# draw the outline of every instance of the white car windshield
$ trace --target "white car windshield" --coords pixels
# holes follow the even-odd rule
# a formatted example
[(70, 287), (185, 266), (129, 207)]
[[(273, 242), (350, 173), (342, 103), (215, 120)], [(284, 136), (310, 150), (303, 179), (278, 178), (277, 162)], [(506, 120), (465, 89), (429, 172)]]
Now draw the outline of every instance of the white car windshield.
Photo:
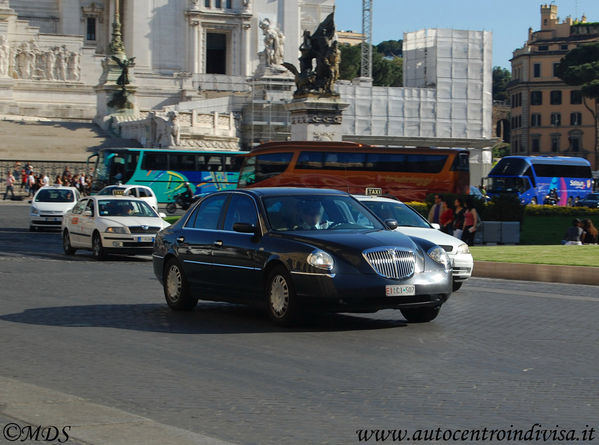
[(416, 212), (404, 204), (396, 202), (370, 200), (360, 201), (381, 219), (384, 221), (390, 219), (396, 220), (399, 226), (408, 227), (431, 228), (428, 222)]
[(159, 217), (156, 213), (149, 205), (142, 201), (121, 199), (100, 199), (98, 202), (99, 216), (105, 217), (103, 216), (120, 217), (124, 216), (137, 217)]
[(384, 229), (381, 223), (369, 213), (366, 209), (353, 199), (347, 196), (331, 195), (298, 195), (294, 196), (264, 197), (264, 202), (270, 225), (274, 231), (330, 230), (379, 230)]
[(35, 202), (61, 203), (67, 203), (75, 201), (75, 195), (72, 190), (64, 189), (47, 189), (43, 190), (40, 190), (35, 198)]

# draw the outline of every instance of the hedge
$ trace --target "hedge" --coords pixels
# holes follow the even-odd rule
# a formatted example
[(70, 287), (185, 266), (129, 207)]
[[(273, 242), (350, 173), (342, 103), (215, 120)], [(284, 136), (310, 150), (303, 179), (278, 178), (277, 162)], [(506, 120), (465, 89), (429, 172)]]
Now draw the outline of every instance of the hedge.
[(558, 216), (581, 217), (599, 217), (599, 209), (596, 209), (584, 207), (565, 207), (545, 205), (528, 205), (525, 209), (525, 216)]

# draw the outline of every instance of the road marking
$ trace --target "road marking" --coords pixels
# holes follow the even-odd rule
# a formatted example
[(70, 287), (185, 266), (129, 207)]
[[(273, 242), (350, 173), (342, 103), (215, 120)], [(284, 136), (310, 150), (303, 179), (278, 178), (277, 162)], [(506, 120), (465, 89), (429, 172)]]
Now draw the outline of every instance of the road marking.
[(71, 426), (68, 436), (91, 445), (109, 444), (114, 445), (129, 445), (135, 443), (141, 443), (149, 445), (160, 445), (168, 443), (175, 443), (179, 445), (233, 445), (227, 442), (161, 423), (117, 409), (97, 404), (79, 397), (0, 376), (0, 413), (12, 418), (32, 425), (57, 426), (60, 431), (63, 426)]
[(477, 291), (490, 293), (505, 294), (519, 295), (553, 299), (557, 299), (575, 301), (584, 301), (599, 302), (599, 298), (590, 297), (586, 296), (579, 296), (541, 293), (539, 292), (524, 291), (511, 289), (506, 289), (504, 290), (488, 288), (467, 286), (463, 289), (466, 291)]

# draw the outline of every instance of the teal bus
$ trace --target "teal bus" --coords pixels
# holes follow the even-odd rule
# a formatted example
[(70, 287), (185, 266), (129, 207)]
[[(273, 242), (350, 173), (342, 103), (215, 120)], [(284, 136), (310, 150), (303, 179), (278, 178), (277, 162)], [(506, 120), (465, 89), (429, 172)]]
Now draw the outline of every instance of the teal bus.
[(130, 185), (142, 185), (150, 187), (154, 192), (159, 203), (167, 203), (173, 201), (173, 197), (184, 190), (185, 183), (189, 182), (196, 196), (202, 196), (211, 192), (237, 188), (241, 159), (240, 155), (247, 152), (213, 151), (200, 151), (164, 149), (121, 148), (105, 148), (88, 157), (88, 165), (93, 164), (93, 179), (91, 192), (96, 193), (106, 186), (117, 184)]

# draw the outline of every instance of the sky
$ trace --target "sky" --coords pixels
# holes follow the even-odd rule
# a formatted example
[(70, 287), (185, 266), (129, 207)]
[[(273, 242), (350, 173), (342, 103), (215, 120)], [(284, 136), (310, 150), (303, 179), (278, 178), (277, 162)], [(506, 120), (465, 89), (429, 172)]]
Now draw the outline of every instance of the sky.
[[(373, 22), (373, 44), (386, 40), (398, 40), (403, 38), (403, 33), (426, 28), (448, 28), (468, 30), (484, 30), (493, 32), (493, 65), (510, 69), (510, 59), (514, 50), (523, 46), (527, 39), (529, 26), (536, 30), (540, 29), (540, 5), (550, 1), (524, 0), (373, 0), (374, 7)], [(336, 0), (335, 21), (338, 30), (351, 30), (361, 33), (362, 0)], [(590, 22), (599, 22), (599, 0), (556, 0), (560, 21), (568, 16), (580, 18), (584, 13)]]

